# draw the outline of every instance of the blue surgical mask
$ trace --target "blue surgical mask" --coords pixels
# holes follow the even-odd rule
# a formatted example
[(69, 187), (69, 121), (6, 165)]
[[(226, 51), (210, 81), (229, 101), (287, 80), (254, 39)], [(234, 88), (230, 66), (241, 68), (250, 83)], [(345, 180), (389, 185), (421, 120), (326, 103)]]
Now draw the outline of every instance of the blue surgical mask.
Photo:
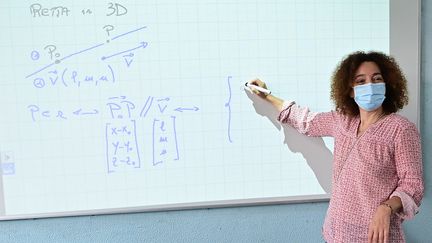
[(363, 109), (367, 111), (372, 111), (380, 107), (382, 104), (385, 98), (385, 91), (386, 93), (385, 83), (366, 83), (368, 84), (359, 85), (354, 87), (355, 102)]

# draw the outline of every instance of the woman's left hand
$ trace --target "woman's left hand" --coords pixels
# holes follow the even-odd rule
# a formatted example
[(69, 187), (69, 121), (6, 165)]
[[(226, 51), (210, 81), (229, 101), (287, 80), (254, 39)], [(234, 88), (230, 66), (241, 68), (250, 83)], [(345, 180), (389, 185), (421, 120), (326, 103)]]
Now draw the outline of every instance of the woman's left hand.
[(389, 237), (390, 221), (390, 217), (392, 212), (391, 208), (388, 207), (384, 205), (379, 205), (369, 225), (368, 236), (368, 243), (385, 243), (389, 242), (388, 237)]

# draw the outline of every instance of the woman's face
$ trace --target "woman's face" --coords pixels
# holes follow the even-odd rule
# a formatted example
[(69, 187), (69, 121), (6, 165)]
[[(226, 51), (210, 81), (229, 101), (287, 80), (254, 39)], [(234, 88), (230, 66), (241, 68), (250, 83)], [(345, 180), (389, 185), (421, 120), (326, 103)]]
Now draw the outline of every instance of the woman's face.
[(363, 62), (359, 67), (356, 72), (354, 76), (353, 85), (353, 87), (359, 85), (370, 83), (375, 83), (384, 82), (381, 72), (378, 66), (373, 62)]
[[(367, 62), (364, 62), (360, 65), (355, 73), (354, 78), (352, 82), (352, 87), (354, 87), (358, 85), (361, 85), (371, 83), (377, 83), (384, 82), (381, 72), (378, 66), (373, 62), (365, 61)], [(354, 91), (352, 88), (351, 93), (351, 97), (354, 97)]]

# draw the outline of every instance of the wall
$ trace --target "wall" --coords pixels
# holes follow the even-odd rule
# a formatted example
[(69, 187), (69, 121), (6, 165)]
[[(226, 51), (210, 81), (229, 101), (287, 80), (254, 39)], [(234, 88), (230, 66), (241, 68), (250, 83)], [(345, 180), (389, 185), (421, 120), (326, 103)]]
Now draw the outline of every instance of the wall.
[(431, 67), (432, 61), (432, 1), (423, 0), (422, 3), (422, 59), (421, 88), (421, 127), (422, 135), (423, 157), (425, 184), (426, 192), (422, 203), (421, 210), (414, 220), (406, 222), (405, 227), (408, 242), (430, 242), (432, 235), (432, 173), (432, 128), (430, 124), (432, 124), (432, 71)]
[[(164, 212), (118, 215), (91, 216), (0, 222), (0, 242), (148, 242), (304, 242), (321, 242), (321, 227), (328, 203), (306, 203), (300, 204), (197, 210)], [(432, 128), (432, 77), (432, 1), (422, 0), (422, 57), (421, 90), (421, 124), (426, 192), (420, 212), (414, 220), (405, 222), (405, 230), (408, 242), (430, 242), (432, 235)]]

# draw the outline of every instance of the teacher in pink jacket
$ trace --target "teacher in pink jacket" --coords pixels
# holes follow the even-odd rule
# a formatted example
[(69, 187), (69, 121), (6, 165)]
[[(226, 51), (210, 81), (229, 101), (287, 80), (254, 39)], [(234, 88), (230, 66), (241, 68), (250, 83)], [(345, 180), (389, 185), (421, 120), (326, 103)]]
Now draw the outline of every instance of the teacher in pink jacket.
[[(334, 72), (331, 85), (331, 97), (335, 104), (335, 111), (312, 113), (308, 108), (299, 106), (293, 101), (285, 101), (273, 95), (252, 88), (253, 92), (269, 102), (279, 111), (278, 121), (288, 124), (307, 136), (330, 136), (334, 138), (332, 190), (329, 206), (323, 228), (323, 237), (328, 243), (380, 242), (405, 242), (402, 226), (403, 220), (412, 218), (418, 211), (424, 191), (422, 172), (422, 158), (420, 137), (416, 126), (405, 118), (395, 113), (408, 103), (406, 79), (395, 60), (386, 54), (375, 52), (355, 52), (343, 59)], [(266, 83), (257, 79), (248, 83), (267, 89)]]

